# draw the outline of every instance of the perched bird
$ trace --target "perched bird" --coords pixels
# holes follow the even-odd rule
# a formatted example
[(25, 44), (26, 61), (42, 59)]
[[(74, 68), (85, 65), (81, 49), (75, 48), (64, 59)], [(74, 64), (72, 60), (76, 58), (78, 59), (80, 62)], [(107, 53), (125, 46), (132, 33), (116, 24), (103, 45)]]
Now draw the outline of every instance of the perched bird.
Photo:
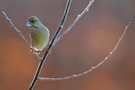
[(42, 51), (47, 45), (49, 41), (49, 31), (47, 27), (43, 25), (39, 19), (35, 16), (31, 16), (28, 20), (27, 24), (26, 22), (26, 27), (27, 25), (30, 29), (30, 35), (29, 33), (30, 39), (30, 43), (32, 50), (34, 50), (37, 54), (41, 53), (39, 52)]

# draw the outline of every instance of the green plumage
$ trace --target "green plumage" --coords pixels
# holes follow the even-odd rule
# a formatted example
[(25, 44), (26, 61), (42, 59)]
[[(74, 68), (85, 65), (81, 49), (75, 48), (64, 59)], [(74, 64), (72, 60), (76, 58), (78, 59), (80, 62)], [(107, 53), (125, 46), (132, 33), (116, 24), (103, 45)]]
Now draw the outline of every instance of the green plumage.
[(30, 26), (30, 31), (31, 29), (30, 34), (30, 40), (31, 48), (32, 48), (36, 51), (38, 52), (43, 50), (47, 45), (49, 41), (49, 31), (41, 22), (37, 17), (33, 16), (32, 15), (26, 24), (29, 28)]

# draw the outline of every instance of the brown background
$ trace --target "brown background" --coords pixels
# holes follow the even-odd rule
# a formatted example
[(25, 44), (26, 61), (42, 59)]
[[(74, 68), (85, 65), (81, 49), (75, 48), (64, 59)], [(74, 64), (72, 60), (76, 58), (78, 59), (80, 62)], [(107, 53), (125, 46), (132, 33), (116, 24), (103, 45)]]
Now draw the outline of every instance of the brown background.
[[(87, 70), (103, 60), (113, 48), (122, 34), (125, 26), (131, 20), (132, 22), (124, 38), (118, 47), (117, 51), (113, 54), (111, 58), (99, 68), (85, 76), (75, 79), (68, 80), (62, 81), (38, 81), (37, 85), (36, 85), (34, 90), (135, 90), (135, 28), (135, 0), (95, 0), (95, 2), (92, 6), (90, 10), (76, 25), (72, 30), (72, 31), (65, 36), (52, 50), (44, 66), (42, 71), (41, 76), (52, 77), (59, 77), (68, 76), (74, 74), (80, 73)], [(43, 23), (50, 29), (51, 39), (61, 19), (66, 2), (66, 0), (0, 0), (0, 90), (27, 90), (32, 79), (38, 64), (38, 60), (36, 58), (33, 54), (29, 52), (30, 50), (27, 45), (19, 35), (11, 26), (5, 18), (1, 12), (3, 10), (7, 13), (17, 27), (17, 28), (22, 30), (22, 32), (29, 41), (29, 31), (25, 24), (29, 16), (34, 15), (40, 18)], [(89, 2), (89, 0), (73, 0), (69, 14), (69, 15), (65, 24), (64, 31), (72, 23), (77, 16), (86, 6)]]

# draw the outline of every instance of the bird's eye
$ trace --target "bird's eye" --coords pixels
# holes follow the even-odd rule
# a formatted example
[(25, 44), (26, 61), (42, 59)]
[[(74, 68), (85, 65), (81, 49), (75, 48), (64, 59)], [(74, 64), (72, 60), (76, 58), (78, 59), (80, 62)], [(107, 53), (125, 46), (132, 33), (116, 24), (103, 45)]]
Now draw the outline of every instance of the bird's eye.
[(29, 22), (33, 23), (36, 21), (32, 20)]

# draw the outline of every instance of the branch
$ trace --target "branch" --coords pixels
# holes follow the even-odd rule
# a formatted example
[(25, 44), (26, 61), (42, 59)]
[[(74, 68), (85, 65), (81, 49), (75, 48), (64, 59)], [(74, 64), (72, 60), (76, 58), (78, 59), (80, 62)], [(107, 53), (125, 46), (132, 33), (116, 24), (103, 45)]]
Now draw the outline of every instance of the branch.
[(10, 23), (14, 29), (18, 32), (21, 37), (22, 37), (29, 47), (30, 47), (30, 45), (26, 39), (21, 32), (21, 30), (18, 30), (16, 26), (15, 26), (11, 20), (3, 10), (2, 12), (6, 18)]
[[(19, 34), (27, 44), (30, 48), (31, 49), (32, 49), (29, 43), (28, 42), (22, 33), (21, 30), (17, 29), (17, 28), (13, 23), (11, 20), (3, 10), (2, 12), (11, 25)], [(41, 57), (33, 50), (32, 50), (33, 52), (40, 61)]]
[(64, 77), (58, 78), (48, 78), (40, 77), (37, 79), (42, 80), (47, 80), (51, 81), (64, 80), (72, 79), (80, 77), (85, 75), (89, 73), (98, 68), (99, 68), (99, 66), (103, 65), (113, 54), (117, 49), (119, 44), (122, 40), (123, 39), (128, 28), (131, 22), (129, 22), (126, 26), (122, 35), (119, 39), (112, 51), (110, 52), (108, 56), (107, 56), (99, 63), (95, 66), (93, 66), (88, 70), (84, 72), (79, 74), (75, 74), (71, 76)]
[(54, 35), (49, 45), (49, 46), (46, 51), (44, 55), (42, 60), (40, 62), (37, 68), (36, 72), (32, 81), (30, 85), (29, 90), (32, 90), (34, 87), (37, 81), (42, 68), (49, 54), (49, 53), (53, 47), (54, 45), (55, 40), (58, 36), (62, 29), (64, 25), (64, 23), (66, 20), (68, 14), (68, 10), (69, 11), (72, 0), (67, 0), (67, 2), (63, 16), (59, 26), (58, 27), (55, 34)]
[(60, 38), (61, 39), (73, 28), (80, 18), (86, 14), (89, 10), (90, 6), (94, 3), (95, 0), (91, 0), (87, 6), (83, 11), (81, 14), (80, 13), (71, 25), (70, 25), (68, 29), (59, 36), (55, 41), (54, 46), (59, 40), (60, 42)]

